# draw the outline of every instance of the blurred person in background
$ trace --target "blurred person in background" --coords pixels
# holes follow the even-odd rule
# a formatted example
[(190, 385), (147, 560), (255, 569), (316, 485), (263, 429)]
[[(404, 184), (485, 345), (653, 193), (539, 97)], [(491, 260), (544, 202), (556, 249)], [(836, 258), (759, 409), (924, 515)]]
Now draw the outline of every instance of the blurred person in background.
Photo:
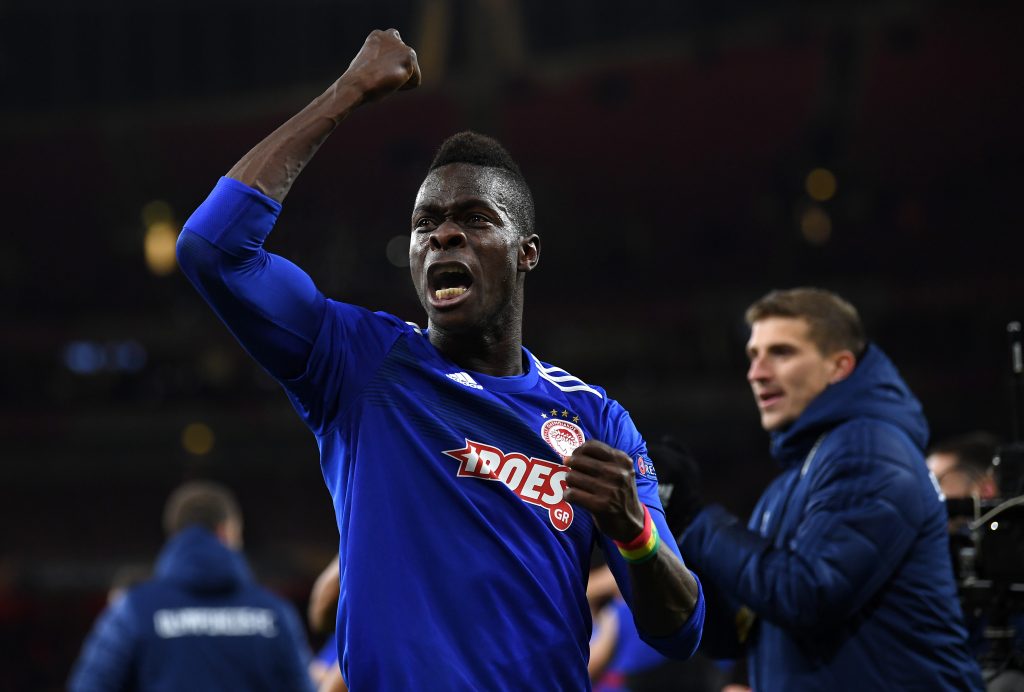
[(617, 587), (614, 576), (606, 564), (602, 564), (590, 571), (587, 588), (587, 597), (592, 609), (594, 625), (592, 631), (588, 669), (594, 692), (625, 692), (631, 689), (627, 678), (631, 673), (663, 664), (668, 660), (641, 640), (635, 626), (629, 609)]
[(338, 603), (340, 595), (340, 573), (339, 556), (335, 556), (317, 577), (311, 590), (307, 613), (307, 618), (312, 632), (320, 634), (330, 633), (328, 637), (317, 653), (310, 665), (311, 676), (317, 684), (319, 692), (344, 692), (348, 689), (341, 673), (338, 657), (338, 633), (335, 627)]
[(151, 578), (152, 574), (152, 569), (151, 565), (131, 564), (119, 568), (115, 573), (112, 579), (107, 598), (107, 605), (112, 606), (126, 594), (130, 589)]
[(945, 497), (952, 499), (962, 499), (976, 497), (982, 500), (991, 500), (998, 496), (998, 489), (995, 481), (992, 462), (998, 447), (998, 441), (994, 435), (983, 431), (976, 431), (938, 441), (931, 446), (926, 460), (928, 468), (936, 478)]
[[(1000, 491), (995, 479), (993, 460), (999, 447), (999, 440), (989, 432), (976, 431), (940, 440), (931, 446), (927, 460), (928, 467), (936, 478), (945, 497), (949, 516), (950, 548), (961, 585), (973, 579), (980, 541), (985, 544), (985, 527), (979, 533), (971, 532), (970, 524), (978, 514), (986, 512), (995, 502), (983, 507), (978, 504), (983, 501), (998, 501)], [(1019, 599), (1008, 599), (999, 593), (1002, 588), (1012, 588), (1001, 580), (987, 589), (975, 585), (962, 591), (970, 649), (984, 664), (988, 692), (999, 692), (1024, 689), (1024, 618)], [(1007, 645), (1006, 658), (1002, 660), (995, 642)], [(1012, 562), (1012, 556), (1006, 554), (1006, 563)]]
[(998, 447), (998, 440), (988, 432), (977, 431), (941, 440), (930, 447), (926, 462), (946, 500), (948, 522), (954, 566), (958, 568), (957, 556), (960, 549), (973, 543), (970, 533), (970, 523), (977, 515), (979, 501), (994, 500), (999, 495), (992, 462)]
[[(594, 631), (592, 635), (589, 669), (595, 692), (719, 692), (729, 678), (728, 671), (700, 653), (685, 661), (667, 658), (641, 640), (628, 605), (623, 600), (613, 575), (606, 564), (599, 564), (591, 570), (587, 588), (587, 597), (594, 614)], [(658, 478), (658, 492), (670, 531), (687, 522), (686, 510), (694, 505), (688, 500), (699, 493), (699, 474), (695, 471), (696, 463), (688, 449), (668, 435), (648, 445), (650, 459), (654, 466), (649, 469)]]
[(509, 153), (494, 139), (464, 132), (443, 142), (417, 194), (410, 226), (410, 271), (429, 324), (425, 331), (389, 315), (326, 298), (300, 268), (262, 248), (299, 173), (339, 123), (358, 107), (420, 83), (416, 54), (391, 30), (372, 32), (336, 84), (244, 155), (189, 219), (178, 240), (178, 261), (186, 275), (257, 361), (284, 386), (298, 412), (317, 437), (323, 474), (334, 502), (340, 540), (339, 654), (343, 676), (353, 689), (586, 689), (590, 616), (584, 586), (593, 545), (601, 545), (646, 642), (677, 658), (692, 655), (703, 625), (703, 601), (698, 582), (684, 565), (665, 522), (654, 479), (646, 474), (646, 446), (626, 411), (602, 391), (533, 356), (522, 346), (522, 316), (526, 276), (540, 260), (530, 188)]
[(842, 298), (821, 289), (802, 288), (768, 293), (747, 309), (749, 369), (747, 375), (764, 429), (771, 434), (771, 453), (784, 469), (763, 493), (746, 527), (719, 505), (703, 507), (699, 497), (689, 498), (679, 545), (707, 586), (709, 619), (703, 647), (717, 658), (746, 654), (751, 686), (759, 692), (799, 690), (981, 690), (980, 670), (970, 655), (948, 552), (945, 509), (923, 459), (928, 430), (920, 405), (880, 347), (867, 342), (857, 310)]
[(192, 481), (177, 488), (167, 500), (162, 523), (169, 539), (158, 557), (154, 577), (130, 589), (104, 609), (84, 644), (67, 685), (72, 692), (127, 690), (289, 690), (306, 691), (314, 689), (307, 668), (310, 655), (301, 621), (293, 606), (255, 583), (242, 553), (243, 516), (233, 492), (216, 483)]

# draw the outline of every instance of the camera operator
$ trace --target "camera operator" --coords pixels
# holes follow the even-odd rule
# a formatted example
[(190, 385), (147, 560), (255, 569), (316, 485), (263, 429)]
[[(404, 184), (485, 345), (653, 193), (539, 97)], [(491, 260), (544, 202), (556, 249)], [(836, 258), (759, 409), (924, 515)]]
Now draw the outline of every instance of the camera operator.
[(999, 495), (993, 472), (992, 461), (997, 449), (998, 441), (992, 434), (981, 430), (945, 439), (932, 445), (926, 460), (929, 469), (937, 479), (940, 488), (947, 499), (963, 499), (977, 497), (982, 500), (992, 500)]
[[(930, 448), (927, 463), (946, 499), (949, 522), (950, 544), (972, 652), (982, 663), (988, 692), (1024, 690), (1024, 672), (1019, 670), (1024, 642), (1024, 612), (1019, 599), (1013, 598), (1014, 589), (1024, 578), (1014, 566), (1006, 546), (993, 529), (999, 523), (983, 522), (972, 531), (972, 521), (1004, 501), (994, 471), (993, 460), (1000, 451), (999, 440), (988, 432), (976, 431), (942, 440)], [(1012, 515), (1003, 514), (996, 519), (1005, 525)], [(1016, 549), (1011, 540), (1010, 550)]]

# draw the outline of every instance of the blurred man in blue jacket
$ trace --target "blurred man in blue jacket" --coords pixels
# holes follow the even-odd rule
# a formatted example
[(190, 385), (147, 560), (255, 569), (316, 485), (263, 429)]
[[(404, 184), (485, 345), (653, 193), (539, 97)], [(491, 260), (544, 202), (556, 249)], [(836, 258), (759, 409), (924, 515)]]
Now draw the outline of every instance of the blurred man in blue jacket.
[(310, 654), (298, 614), (290, 604), (255, 583), (242, 555), (242, 514), (232, 493), (218, 484), (195, 481), (181, 486), (169, 497), (164, 516), (164, 527), (170, 539), (159, 556), (155, 578), (134, 588), (108, 607), (101, 615), (85, 643), (68, 684), (72, 692), (100, 690), (185, 690), (199, 692), (206, 690), (312, 690), (312, 683), (307, 671)]
[(771, 434), (771, 453), (784, 469), (762, 495), (746, 528), (721, 507), (692, 505), (685, 531), (679, 537), (681, 549), (706, 586), (709, 606), (704, 646), (715, 657), (735, 657), (747, 651), (751, 686), (759, 692), (809, 690), (981, 690), (980, 670), (969, 654), (947, 546), (945, 509), (923, 459), (929, 430), (919, 404), (882, 350), (866, 341), (857, 311), (840, 297), (823, 290), (806, 288), (771, 292), (750, 306), (745, 317), (752, 330), (747, 347), (750, 383), (764, 429)]

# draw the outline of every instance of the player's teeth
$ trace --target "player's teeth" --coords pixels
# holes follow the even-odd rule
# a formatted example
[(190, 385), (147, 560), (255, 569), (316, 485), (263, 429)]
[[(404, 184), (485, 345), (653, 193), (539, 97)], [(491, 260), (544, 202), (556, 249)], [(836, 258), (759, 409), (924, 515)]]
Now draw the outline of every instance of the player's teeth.
[(435, 290), (435, 294), (438, 299), (443, 299), (455, 297), (466, 292), (466, 287), (452, 287)]

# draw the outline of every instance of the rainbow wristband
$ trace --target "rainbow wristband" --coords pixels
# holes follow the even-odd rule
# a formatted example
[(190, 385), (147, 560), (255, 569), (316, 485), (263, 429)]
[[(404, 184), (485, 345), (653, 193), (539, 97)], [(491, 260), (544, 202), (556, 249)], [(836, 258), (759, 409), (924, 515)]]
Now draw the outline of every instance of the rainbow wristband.
[(655, 556), (660, 545), (660, 538), (656, 527), (647, 507), (644, 505), (644, 528), (638, 536), (629, 542), (614, 541), (621, 555), (628, 563), (639, 564), (649, 561)]

